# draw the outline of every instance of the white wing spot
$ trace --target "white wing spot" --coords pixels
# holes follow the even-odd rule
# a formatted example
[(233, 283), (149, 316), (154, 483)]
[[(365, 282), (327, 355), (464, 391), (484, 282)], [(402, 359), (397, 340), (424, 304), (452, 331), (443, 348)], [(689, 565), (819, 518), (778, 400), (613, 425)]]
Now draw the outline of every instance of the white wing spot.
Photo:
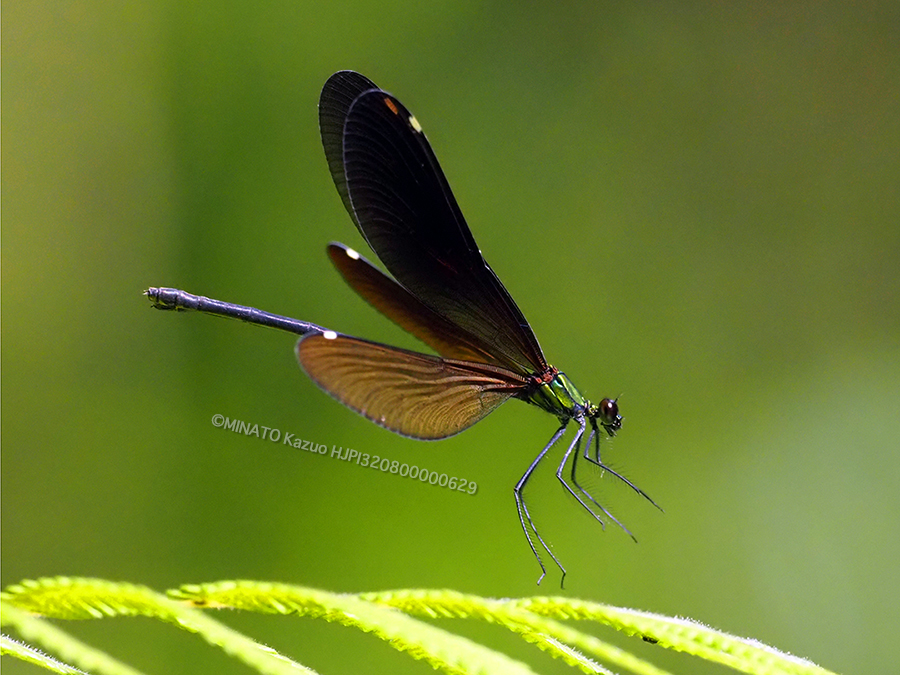
[(409, 120), (410, 125), (412, 126), (415, 131), (421, 133), (422, 131), (422, 127), (414, 115), (410, 115)]
[(338, 335), (336, 332), (329, 330), (327, 331), (326, 331), (322, 334), (325, 339), (329, 340), (333, 340), (337, 339)]
[(358, 260), (360, 258), (360, 254), (353, 249), (351, 248), (347, 248), (346, 251), (346, 255), (350, 258), (354, 260)]

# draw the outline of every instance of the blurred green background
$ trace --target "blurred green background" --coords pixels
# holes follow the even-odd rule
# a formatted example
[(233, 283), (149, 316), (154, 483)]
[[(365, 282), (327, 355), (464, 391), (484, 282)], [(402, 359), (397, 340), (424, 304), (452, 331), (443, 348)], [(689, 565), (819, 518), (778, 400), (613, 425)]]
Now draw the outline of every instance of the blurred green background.
[[(217, 2), (6, 2), (3, 19), (2, 442), (2, 584), (45, 575), (87, 575), (165, 587), (228, 578), (275, 580), (340, 591), (439, 586), (496, 597), (556, 593), (698, 619), (849, 673), (887, 673), (897, 662), (900, 529), (900, 4), (882, 3), (619, 3)], [(345, 332), (418, 349), (417, 343), (359, 300), (330, 267), (323, 246), (334, 239), (367, 251), (344, 211), (327, 171), (317, 129), (317, 94), (332, 71), (355, 68), (398, 96), (422, 122), (482, 250), (531, 322), (547, 355), (592, 399), (620, 395), (625, 427), (603, 456), (660, 502), (665, 515), (608, 478), (591, 484), (640, 540), (638, 546), (615, 527), (604, 532), (558, 487), (550, 461), (531, 483), (531, 508), (570, 572), (564, 592), (552, 567), (543, 586), (517, 521), (511, 488), (556, 426), (538, 409), (512, 402), (463, 435), (433, 444), (402, 439), (360, 418), (321, 393), (295, 365), (292, 336), (208, 317), (155, 312), (140, 292), (149, 286), (172, 286), (305, 319)], [(366, 635), (309, 620), (229, 614), (222, 619), (322, 672), (433, 672)], [(145, 619), (66, 624), (66, 628), (147, 672), (248, 672), (197, 640)], [(214, 413), (474, 480), (478, 495), (464, 495), (215, 428)], [(496, 627), (442, 621), (550, 674), (572, 671)], [(676, 672), (724, 672), (584, 625)], [(7, 672), (36, 672), (5, 659)]]

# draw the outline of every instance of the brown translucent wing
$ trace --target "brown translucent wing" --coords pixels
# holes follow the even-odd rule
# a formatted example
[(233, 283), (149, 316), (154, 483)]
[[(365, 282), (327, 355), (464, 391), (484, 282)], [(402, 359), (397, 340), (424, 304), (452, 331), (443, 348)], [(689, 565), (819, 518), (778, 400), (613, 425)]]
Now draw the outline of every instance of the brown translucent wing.
[(494, 364), (489, 345), (485, 346), (480, 339), (432, 310), (393, 279), (379, 270), (358, 253), (342, 244), (333, 242), (327, 248), (328, 254), (337, 269), (349, 286), (376, 309), (399, 326), (429, 346), (444, 358)]
[(436, 440), (454, 435), (476, 423), (526, 386), (526, 380), (513, 372), (485, 364), (446, 360), (353, 337), (329, 332), (303, 337), (296, 346), (297, 358), (309, 377), (334, 398), (377, 424), (402, 435), (423, 440)]

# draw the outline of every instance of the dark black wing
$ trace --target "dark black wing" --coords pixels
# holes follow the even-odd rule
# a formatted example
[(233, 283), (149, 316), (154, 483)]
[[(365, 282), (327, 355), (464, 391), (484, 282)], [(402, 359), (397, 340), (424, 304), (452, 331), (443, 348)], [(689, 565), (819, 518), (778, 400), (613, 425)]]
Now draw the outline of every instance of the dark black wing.
[(354, 222), (359, 227), (349, 199), (343, 164), (343, 131), (348, 111), (356, 98), (365, 91), (378, 88), (371, 80), (353, 71), (339, 71), (330, 77), (321, 92), (319, 106), (319, 126), (326, 157), (331, 174), (344, 205)]
[(320, 105), (320, 118), (328, 121), (322, 140), (332, 168), (337, 150), (333, 134), (340, 116), (345, 115), (342, 140), (343, 180), (332, 170), (338, 190), (349, 198), (352, 215), (361, 233), (396, 280), (434, 312), (461, 329), (493, 363), (523, 374), (545, 371), (547, 365), (538, 342), (519, 308), (481, 255), (430, 146), (414, 116), (394, 97), (380, 89), (364, 89), (347, 108), (345, 103), (351, 92), (368, 86), (368, 80), (351, 78), (345, 73), (337, 73), (326, 85)]
[(433, 311), (391, 277), (378, 269), (357, 252), (339, 243), (330, 243), (327, 250), (333, 263), (346, 282), (366, 301), (388, 318), (432, 348), (444, 358), (493, 364), (494, 360), (480, 345), (476, 338), (467, 334), (457, 326)]

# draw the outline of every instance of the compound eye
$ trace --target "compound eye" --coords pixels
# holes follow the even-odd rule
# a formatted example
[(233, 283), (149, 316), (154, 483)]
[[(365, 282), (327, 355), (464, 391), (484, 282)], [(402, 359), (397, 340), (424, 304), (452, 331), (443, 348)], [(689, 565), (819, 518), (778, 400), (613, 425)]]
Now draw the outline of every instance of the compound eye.
[(615, 436), (617, 431), (621, 429), (622, 421), (616, 399), (610, 399), (606, 398), (602, 400), (597, 408), (597, 414), (603, 427), (610, 436)]
[(619, 405), (614, 398), (604, 398), (600, 403), (600, 418), (604, 424), (615, 424), (619, 418)]

